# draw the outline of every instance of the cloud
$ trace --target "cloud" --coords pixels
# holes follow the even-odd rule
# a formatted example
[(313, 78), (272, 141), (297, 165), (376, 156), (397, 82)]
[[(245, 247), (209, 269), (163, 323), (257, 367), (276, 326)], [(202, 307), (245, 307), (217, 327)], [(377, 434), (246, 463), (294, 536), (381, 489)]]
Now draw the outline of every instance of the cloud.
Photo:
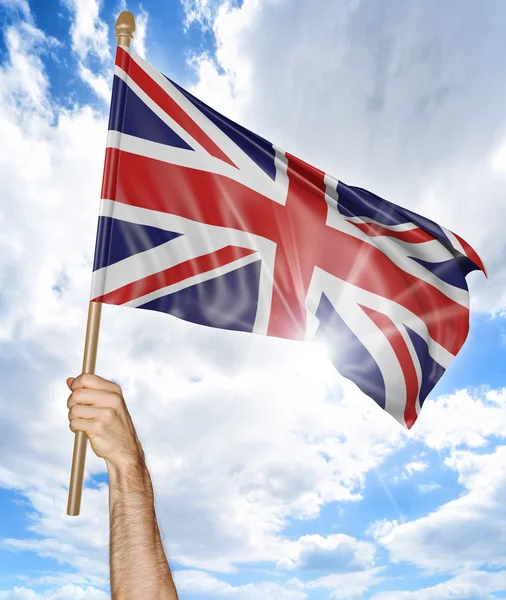
[(412, 475), (413, 473), (425, 471), (428, 467), (428, 464), (421, 461), (414, 461), (412, 462), (407, 464), (405, 468), (406, 471), (408, 475)]
[(216, 9), (220, 4), (214, 0), (181, 0), (185, 15), (184, 25), (186, 30), (192, 25), (195, 24), (199, 25), (202, 29), (207, 29), (211, 26), (213, 18), (215, 15)]
[(0, 5), (6, 8), (11, 11), (19, 11), (26, 21), (32, 21), (32, 17), (29, 4), (27, 0), (0, 0)]
[(394, 475), (392, 478), (392, 483), (397, 483), (401, 481), (406, 481), (410, 479), (415, 473), (419, 473), (425, 471), (429, 467), (428, 463), (424, 462), (420, 460), (415, 460), (403, 466), (403, 472), (398, 475)]
[(444, 487), (440, 484), (433, 482), (434, 483), (423, 484), (419, 484), (417, 490), (421, 493), (428, 493)]
[(269, 582), (250, 583), (248, 584), (235, 586), (220, 580), (205, 572), (193, 570), (183, 570), (174, 573), (174, 581), (179, 593), (183, 593), (191, 596), (196, 595), (201, 598), (203, 594), (211, 598), (215, 597), (222, 598), (238, 598), (241, 600), (305, 600), (309, 596), (298, 589), (290, 589), (277, 583)]
[(495, 572), (479, 571), (472, 571), (467, 573), (463, 573), (456, 576), (445, 581), (432, 586), (411, 591), (404, 591), (398, 590), (381, 592), (372, 596), (371, 600), (455, 600), (459, 599), (466, 600), (493, 600), (498, 597), (493, 592), (503, 592), (506, 588), (506, 571)]
[(67, 600), (71, 598), (74, 600), (106, 600), (111, 597), (102, 591), (92, 587), (81, 587), (76, 585), (68, 584), (42, 593), (38, 593), (30, 589), (23, 587), (16, 587), (11, 590), (5, 591), (0, 591), (0, 600)]
[(506, 512), (503, 499), (506, 488), (506, 478), (503, 467), (506, 456), (506, 446), (499, 446), (490, 454), (474, 454), (468, 450), (455, 451), (445, 461), (446, 465), (458, 473), (458, 481), (465, 488), (465, 493), (425, 516), (405, 523), (385, 523), (376, 529), (376, 538), (389, 552), (391, 562), (410, 562), (430, 572), (452, 572), (475, 569), (486, 566), (506, 566)]
[(109, 103), (111, 95), (111, 86), (113, 70), (113, 59), (109, 43), (109, 36), (110, 26), (99, 17), (103, 5), (101, 0), (62, 0), (70, 13), (72, 20), (70, 30), (72, 49), (76, 56), (78, 64), (78, 73), (81, 78), (102, 101)]
[(384, 567), (376, 567), (374, 568), (355, 572), (329, 575), (307, 583), (304, 589), (317, 589), (321, 588), (331, 590), (329, 598), (352, 600), (362, 598), (364, 593), (370, 588), (382, 582), (384, 578), (382, 574)]
[[(72, 49), (76, 55), (78, 66), (77, 70), (80, 77), (103, 102), (109, 104), (111, 96), (114, 62), (109, 40), (113, 22), (108, 23), (101, 19), (102, 0), (62, 0), (70, 13), (72, 21), (70, 31)], [(134, 47), (137, 53), (146, 59), (146, 37), (149, 14), (141, 5), (139, 13), (135, 16), (136, 24), (136, 30), (134, 34)], [(118, 6), (118, 13), (127, 9), (125, 2), (120, 2)]]
[(85, 60), (90, 55), (96, 57), (103, 63), (110, 61), (112, 59), (108, 41), (109, 29), (106, 23), (100, 19), (100, 13), (102, 6), (102, 0), (63, 0), (73, 17), (70, 33), (72, 44), (72, 48), (81, 60)]
[(489, 437), (494, 436), (504, 438), (506, 430), (506, 388), (495, 390), (486, 389), (480, 390), (458, 390), (453, 393), (433, 399), (425, 400), (422, 416), (418, 421), (413, 431), (414, 436), (429, 447), (439, 450), (464, 446), (478, 448), (487, 444)]
[(360, 541), (345, 534), (335, 534), (324, 537), (317, 535), (307, 535), (300, 538), (294, 543), (289, 557), (281, 559), (277, 564), (278, 568), (291, 569), (297, 569), (303, 571), (321, 571), (337, 573), (366, 569), (374, 566), (375, 558), (375, 548), (371, 543)]
[(135, 17), (136, 25), (136, 30), (134, 36), (134, 41), (133, 45), (136, 52), (138, 54), (143, 58), (146, 59), (146, 49), (147, 27), (149, 17), (148, 13), (145, 9), (141, 7), (139, 14)]

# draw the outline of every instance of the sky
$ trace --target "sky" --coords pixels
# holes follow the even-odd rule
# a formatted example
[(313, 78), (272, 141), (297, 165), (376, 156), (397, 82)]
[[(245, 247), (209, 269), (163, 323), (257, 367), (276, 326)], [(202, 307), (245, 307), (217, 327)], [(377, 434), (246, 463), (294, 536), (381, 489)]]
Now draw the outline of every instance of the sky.
[(366, 188), (457, 232), (480, 253), (489, 274), (470, 273), (471, 329), (464, 347), (426, 401), (418, 421), (409, 432), (336, 372), (322, 350), (306, 344), (202, 327), (154, 312), (104, 305), (96, 374), (120, 383), (145, 452), (152, 477), (163, 542), (181, 599), (296, 600), (473, 600), (506, 598), (506, 237), (506, 115), (506, 4), (501, 0), (424, 0), (379, 2), (375, 0), (146, 0), (139, 2), (87, 0), (0, 0), (0, 223), (0, 600), (104, 600), (108, 598), (108, 493), (105, 463), (88, 450), (81, 513), (77, 518), (65, 515), (74, 435), (68, 430), (66, 378), (80, 373), (90, 288), (115, 46), (114, 22), (121, 9), (136, 15), (137, 29), (133, 48), (159, 70), (222, 113), (346, 183)]

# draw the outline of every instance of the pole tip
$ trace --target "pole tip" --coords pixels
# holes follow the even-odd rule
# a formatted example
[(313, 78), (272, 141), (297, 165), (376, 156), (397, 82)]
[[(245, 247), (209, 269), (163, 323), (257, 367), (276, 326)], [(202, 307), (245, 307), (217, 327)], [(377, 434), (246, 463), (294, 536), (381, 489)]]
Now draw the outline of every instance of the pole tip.
[(130, 12), (126, 11), (122, 11), (119, 16), (116, 22), (115, 27), (116, 33), (116, 37), (118, 41), (118, 45), (130, 46), (130, 42), (133, 38), (133, 33), (136, 28), (134, 15)]

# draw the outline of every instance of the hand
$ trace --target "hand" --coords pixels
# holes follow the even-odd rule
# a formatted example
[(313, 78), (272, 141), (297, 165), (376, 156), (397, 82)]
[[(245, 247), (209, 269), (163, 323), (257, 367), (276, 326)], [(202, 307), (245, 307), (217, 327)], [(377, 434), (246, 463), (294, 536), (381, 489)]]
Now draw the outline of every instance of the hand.
[(72, 392), (67, 401), (69, 412), (70, 429), (74, 432), (81, 431), (85, 432), (89, 439), (93, 450), (97, 456), (105, 459), (107, 463), (115, 467), (144, 458), (144, 454), (133, 424), (124, 400), (121, 387), (114, 383), (93, 374), (82, 374), (75, 378), (70, 377), (66, 380), (67, 385)]

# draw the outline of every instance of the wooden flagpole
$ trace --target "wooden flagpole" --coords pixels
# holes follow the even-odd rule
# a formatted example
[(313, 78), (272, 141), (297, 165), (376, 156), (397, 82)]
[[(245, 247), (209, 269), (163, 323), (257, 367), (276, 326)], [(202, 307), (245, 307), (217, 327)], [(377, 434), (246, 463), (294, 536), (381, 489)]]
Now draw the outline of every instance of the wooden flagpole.
[[(79, 430), (75, 435), (69, 491), (67, 510), (67, 516), (78, 516), (80, 512), (87, 444), (87, 435)], [(85, 340), (82, 373), (95, 373), (102, 303), (90, 301)], [(115, 25), (117, 44), (129, 47), (135, 30), (135, 20), (132, 13), (123, 10), (119, 16)]]

